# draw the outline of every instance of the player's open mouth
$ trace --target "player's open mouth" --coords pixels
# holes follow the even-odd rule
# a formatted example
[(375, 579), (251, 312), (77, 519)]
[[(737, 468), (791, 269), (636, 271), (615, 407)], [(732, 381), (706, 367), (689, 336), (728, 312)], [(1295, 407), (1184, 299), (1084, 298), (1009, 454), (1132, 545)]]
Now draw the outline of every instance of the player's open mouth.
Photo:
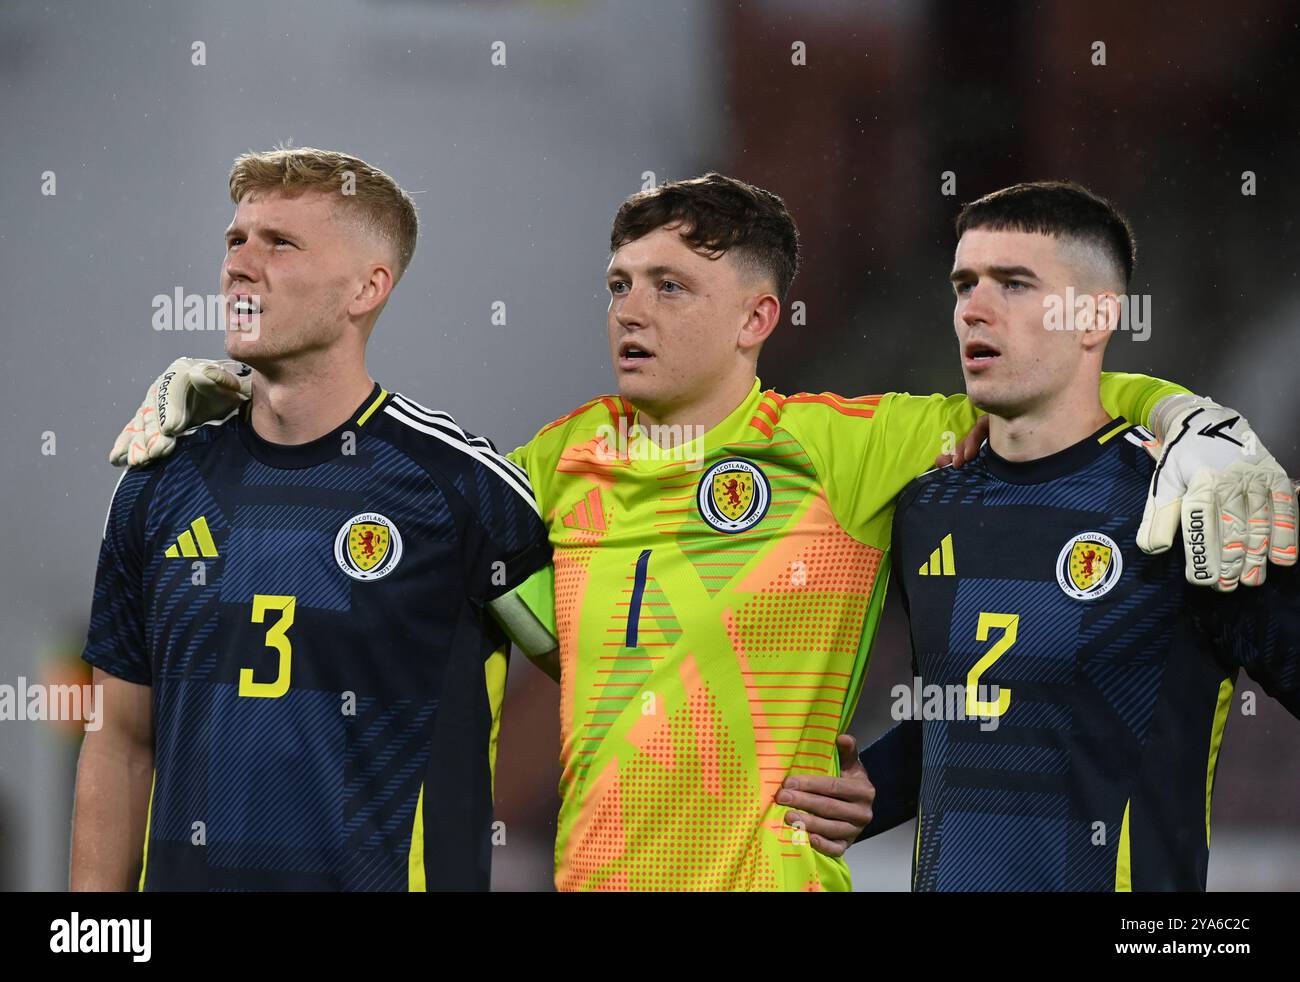
[(987, 342), (973, 340), (967, 342), (963, 347), (964, 364), (967, 369), (984, 367), (1000, 357), (1000, 351)]
[(233, 322), (241, 324), (248, 323), (259, 317), (262, 312), (260, 298), (250, 295), (231, 295), (229, 299), (230, 317)]
[(655, 356), (644, 346), (634, 341), (622, 341), (618, 349), (618, 366), (622, 369), (634, 369), (644, 365)]

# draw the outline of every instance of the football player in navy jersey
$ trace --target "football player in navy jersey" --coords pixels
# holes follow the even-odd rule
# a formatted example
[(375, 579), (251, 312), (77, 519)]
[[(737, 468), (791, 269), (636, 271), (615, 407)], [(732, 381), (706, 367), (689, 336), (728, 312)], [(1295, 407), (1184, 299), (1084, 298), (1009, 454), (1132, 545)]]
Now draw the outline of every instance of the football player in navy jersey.
[(387, 174), (347, 155), (305, 148), (241, 155), (231, 172), (230, 191), (236, 206), (221, 270), (229, 354), (252, 367), (250, 404), (181, 438), (167, 459), (126, 471), (114, 495), (104, 532), (85, 654), (102, 689), (102, 729), (86, 734), (78, 771), (71, 877), (74, 890), (366, 890), (487, 889), (490, 868), (494, 748), (509, 642), (490, 612), (551, 557), (525, 472), (448, 417), (373, 382), (365, 368), (365, 343), (415, 249), (418, 221), (410, 198)]
[[(1121, 320), (1135, 253), (1129, 224), (1108, 202), (1069, 182), (1041, 182), (1008, 188), (965, 206), (957, 221), (954, 322), (969, 396), (991, 415), (989, 441), (972, 462), (919, 477), (899, 498), (892, 546), (913, 643), (914, 694), (897, 702), (904, 720), (860, 754), (877, 792), (869, 837), (916, 817), (913, 887), (919, 890), (1204, 890), (1208, 863), (1211, 800), (1218, 753), (1241, 669), (1300, 717), (1300, 582), (1295, 565), (1295, 493), (1241, 418), (1184, 395), (1169, 401), (1166, 440), (1198, 441), (1228, 469), (1251, 469), (1243, 494), (1220, 494), (1211, 481), (1192, 481), (1181, 508), (1188, 541), (1186, 569), (1177, 550), (1151, 556), (1136, 541), (1147, 489), (1157, 467), (1150, 432), (1107, 415), (1097, 398), (1103, 351)], [(1214, 577), (1216, 592), (1195, 588)]]
[[(239, 379), (218, 365), (185, 359), (171, 366), (151, 388), (138, 415), (118, 439), (111, 456), (112, 461), (133, 463), (167, 456), (184, 427), (220, 416), (247, 394)], [(1214, 444), (1212, 440), (1170, 440), (1162, 469), (1169, 479), (1152, 482), (1139, 541), (1142, 548), (1156, 554), (1170, 547), (1179, 526), (1185, 490), (1193, 497), (1254, 482), (1278, 470), (1266, 453), (1256, 453), (1246, 469), (1236, 466), (1246, 458), (1226, 460), (1198, 444)], [(837, 779), (792, 774), (777, 800), (803, 810), (803, 814), (788, 813), (787, 821), (804, 823), (814, 849), (840, 855), (861, 829), (864, 776), (853, 752), (841, 741), (840, 748), (851, 762)], [(1190, 563), (1200, 575), (1212, 564), (1221, 575), (1196, 581), (1213, 584), (1215, 589), (1230, 589), (1239, 581), (1249, 586), (1258, 582), (1258, 548), (1251, 554), (1252, 566), (1247, 568), (1241, 550), (1233, 548), (1223, 554), (1208, 533), (1199, 533), (1208, 540), (1199, 544), (1189, 538)], [(1294, 530), (1276, 524), (1271, 531), (1282, 555), (1294, 538)], [(1201, 414), (1223, 422), (1234, 414), (1208, 403)], [(527, 629), (526, 603), (511, 605), (520, 616), (516, 624)], [(936, 445), (942, 435), (934, 433)]]

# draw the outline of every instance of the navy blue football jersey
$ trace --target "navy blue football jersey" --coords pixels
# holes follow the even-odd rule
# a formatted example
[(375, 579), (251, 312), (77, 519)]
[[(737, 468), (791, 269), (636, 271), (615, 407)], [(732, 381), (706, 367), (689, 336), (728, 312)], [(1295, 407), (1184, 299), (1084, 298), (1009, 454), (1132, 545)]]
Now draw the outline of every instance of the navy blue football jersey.
[(141, 890), (348, 890), (487, 889), (490, 873), (493, 751), (508, 643), (484, 607), (550, 562), (549, 545), (525, 473), (449, 417), (377, 386), (346, 424), (307, 445), (277, 446), (260, 438), (242, 413), (181, 438), (173, 455), (154, 465), (128, 470), (116, 490), (103, 535), (85, 660), (118, 678), (152, 687), (155, 763)]
[(1013, 464), (987, 446), (965, 468), (942, 468), (916, 479), (899, 498), (893, 532), (894, 565), (910, 621), (914, 679), (909, 696), (898, 700), (900, 723), (860, 754), (878, 793), (869, 836), (918, 817), (912, 882), (915, 890), (1205, 890), (1215, 767), (1240, 668), (1300, 717), (1300, 578), (1295, 567), (1269, 567), (1265, 584), (1223, 595), (1185, 582), (1182, 542), (1158, 557), (1141, 552), (1135, 542), (1154, 462), (1141, 444), (1149, 433), (1114, 420), (1089, 438), (1047, 458)]

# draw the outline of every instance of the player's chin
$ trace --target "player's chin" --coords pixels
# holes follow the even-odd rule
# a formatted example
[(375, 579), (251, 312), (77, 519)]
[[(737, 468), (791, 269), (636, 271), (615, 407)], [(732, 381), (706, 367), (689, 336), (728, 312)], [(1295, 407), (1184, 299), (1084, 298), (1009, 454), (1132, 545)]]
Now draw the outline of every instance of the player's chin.
[(620, 396), (636, 404), (657, 402), (662, 395), (660, 391), (661, 387), (641, 369), (628, 370), (616, 369), (616, 377)]
[(254, 366), (258, 363), (265, 360), (269, 353), (265, 342), (256, 334), (249, 332), (231, 330), (227, 332), (225, 338), (225, 349), (227, 357)]
[(994, 415), (1008, 415), (1008, 411), (1016, 402), (1007, 391), (1005, 386), (992, 383), (990, 380), (966, 377), (966, 393), (973, 405), (983, 412)]

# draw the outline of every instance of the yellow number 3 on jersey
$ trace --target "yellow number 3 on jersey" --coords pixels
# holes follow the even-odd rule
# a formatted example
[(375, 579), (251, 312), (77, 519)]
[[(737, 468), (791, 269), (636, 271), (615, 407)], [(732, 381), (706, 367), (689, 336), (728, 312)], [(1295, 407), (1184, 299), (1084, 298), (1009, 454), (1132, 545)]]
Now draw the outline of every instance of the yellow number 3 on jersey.
[(265, 644), (280, 653), (277, 679), (268, 683), (253, 682), (253, 669), (245, 667), (240, 669), (239, 695), (248, 697), (279, 698), (287, 692), (290, 686), (292, 647), (286, 635), (294, 620), (296, 597), (287, 595), (259, 595), (254, 595), (251, 619), (253, 623), (263, 623), (267, 611), (281, 610), (281, 617), (267, 630)]

